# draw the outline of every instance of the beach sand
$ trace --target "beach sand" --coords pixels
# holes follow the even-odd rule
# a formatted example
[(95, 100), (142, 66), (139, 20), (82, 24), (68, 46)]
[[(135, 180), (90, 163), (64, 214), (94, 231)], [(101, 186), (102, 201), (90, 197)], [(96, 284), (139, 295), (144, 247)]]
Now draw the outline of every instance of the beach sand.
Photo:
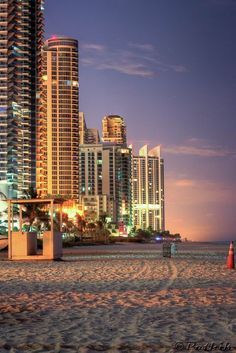
[[(201, 345), (214, 342), (217, 346), (222, 342), (227, 343), (236, 348), (236, 270), (228, 270), (225, 265), (228, 245), (195, 243), (179, 245), (178, 255), (171, 259), (162, 257), (161, 246), (156, 244), (127, 244), (108, 246), (85, 247), (76, 249), (66, 249), (62, 262), (20, 262), (0, 261), (0, 353), (24, 353), (28, 352), (73, 353), (117, 352), (148, 353), (177, 352), (176, 342), (195, 342)], [(212, 351), (220, 352), (220, 348)], [(234, 347), (230, 352), (236, 352)], [(2, 254), (1, 259), (6, 255)]]

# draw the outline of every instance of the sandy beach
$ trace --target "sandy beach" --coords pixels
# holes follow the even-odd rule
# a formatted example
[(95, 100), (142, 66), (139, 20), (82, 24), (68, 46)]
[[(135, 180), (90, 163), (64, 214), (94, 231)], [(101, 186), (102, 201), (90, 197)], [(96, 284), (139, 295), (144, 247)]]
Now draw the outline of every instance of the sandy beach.
[(172, 259), (162, 257), (161, 246), (156, 244), (127, 244), (66, 249), (62, 262), (6, 262), (6, 252), (0, 255), (0, 353), (25, 353), (31, 352), (70, 353), (120, 352), (155, 353), (184, 351), (200, 351), (195, 349), (181, 349), (181, 343), (195, 342), (200, 345), (213, 343), (218, 345), (214, 352), (223, 351), (221, 343), (230, 344), (232, 352), (236, 352), (236, 270), (227, 270), (225, 265), (228, 245), (196, 243), (179, 245), (178, 254)]

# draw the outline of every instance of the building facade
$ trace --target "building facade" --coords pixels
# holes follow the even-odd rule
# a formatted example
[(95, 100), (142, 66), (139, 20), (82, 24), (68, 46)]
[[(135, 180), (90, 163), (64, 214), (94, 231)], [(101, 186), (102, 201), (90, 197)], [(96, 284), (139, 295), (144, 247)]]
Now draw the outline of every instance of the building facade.
[(126, 145), (127, 141), (126, 134), (126, 125), (123, 117), (116, 115), (108, 115), (103, 118), (102, 123), (102, 128), (103, 142), (107, 142), (116, 143), (124, 145)]
[(100, 219), (100, 217), (104, 215), (108, 215), (110, 211), (109, 209), (110, 201), (109, 197), (106, 195), (88, 195), (82, 197), (82, 203), (81, 205), (83, 214), (85, 218), (88, 222), (95, 222), (95, 221)]
[(67, 37), (54, 37), (46, 41), (43, 52), (43, 81), (44, 105), (45, 109), (42, 113), (41, 135), (38, 141), (37, 168), (38, 173), (37, 178), (38, 183), (37, 188), (40, 194), (44, 195), (45, 191), (49, 194), (54, 196), (59, 195), (73, 199), (78, 199), (79, 188), (78, 149), (80, 132), (79, 129), (79, 93), (78, 58), (78, 41)]
[(99, 218), (102, 212), (113, 219), (111, 220), (116, 223), (123, 222), (127, 225), (132, 224), (132, 203), (131, 176), (132, 150), (116, 144), (99, 144), (81, 145), (79, 155), (80, 181), (80, 198), (84, 209), (88, 210), (89, 206), (93, 207), (93, 211), (96, 212), (95, 218)]
[(138, 228), (146, 229), (150, 227), (156, 231), (165, 231), (164, 185), (164, 162), (161, 156), (160, 145), (148, 151), (148, 145), (144, 145), (139, 152), (139, 156), (133, 156), (132, 180), (133, 198), (133, 224)]
[(86, 134), (86, 138), (85, 143), (88, 144), (99, 144), (100, 142), (100, 138), (98, 129), (94, 128), (87, 128)]
[(84, 144), (86, 143), (87, 127), (86, 123), (85, 116), (84, 112), (79, 112), (79, 144)]
[(79, 144), (99, 144), (100, 142), (100, 138), (98, 129), (94, 128), (87, 128), (86, 120), (85, 119), (85, 115), (83, 112), (79, 112)]
[(43, 22), (44, 0), (1, 0), (0, 3), (0, 192), (2, 192), (10, 198), (21, 197), (23, 192), (31, 186), (36, 187), (36, 132), (38, 103), (37, 100), (40, 96), (41, 58), (41, 50), (43, 43)]

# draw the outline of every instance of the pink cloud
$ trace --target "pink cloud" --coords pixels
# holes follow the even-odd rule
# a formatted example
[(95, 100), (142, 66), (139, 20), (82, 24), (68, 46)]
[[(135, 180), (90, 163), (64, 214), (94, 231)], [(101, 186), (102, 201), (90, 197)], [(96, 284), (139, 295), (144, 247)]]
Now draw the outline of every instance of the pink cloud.
[(195, 181), (190, 179), (180, 179), (176, 181), (175, 184), (176, 186), (183, 187), (191, 187), (196, 185)]
[(164, 152), (169, 154), (180, 155), (187, 155), (203, 157), (221, 157), (234, 156), (236, 155), (236, 151), (229, 150), (227, 149), (219, 148), (203, 147), (205, 146), (200, 147), (194, 146), (185, 145), (182, 145), (178, 146), (164, 146), (163, 149)]

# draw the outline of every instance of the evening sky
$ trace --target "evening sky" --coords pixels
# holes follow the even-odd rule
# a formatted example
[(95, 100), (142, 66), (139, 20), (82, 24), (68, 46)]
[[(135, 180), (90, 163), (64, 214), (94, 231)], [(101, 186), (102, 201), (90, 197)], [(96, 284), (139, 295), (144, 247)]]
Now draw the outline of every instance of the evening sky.
[(45, 10), (46, 20), (46, 38), (55, 35), (64, 35), (79, 39), (80, 57), (80, 110), (84, 112), (88, 126), (101, 129), (101, 119), (108, 114), (117, 114), (125, 117), (128, 128), (128, 140), (136, 151), (144, 144), (149, 144), (151, 148), (161, 143), (165, 164), (166, 186), (166, 227), (173, 232), (179, 232), (190, 239), (197, 240), (220, 240), (236, 238), (235, 212), (236, 208), (236, 79), (236, 1), (232, 0), (83, 0), (46, 0)]

